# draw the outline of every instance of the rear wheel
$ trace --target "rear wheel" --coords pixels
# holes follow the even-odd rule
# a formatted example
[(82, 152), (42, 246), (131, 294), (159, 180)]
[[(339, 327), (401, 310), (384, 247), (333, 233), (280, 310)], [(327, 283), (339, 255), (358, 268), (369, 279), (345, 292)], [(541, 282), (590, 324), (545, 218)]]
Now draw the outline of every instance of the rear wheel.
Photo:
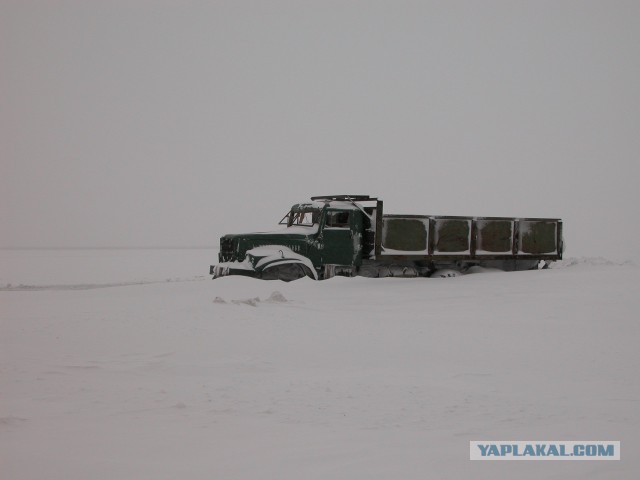
[(440, 269), (435, 271), (429, 276), (432, 278), (447, 278), (461, 276), (462, 274), (461, 272), (456, 270), (450, 269)]
[(372, 278), (376, 278), (380, 276), (379, 273), (379, 268), (375, 266), (369, 265), (365, 265), (367, 266), (361, 266), (358, 270), (358, 275), (363, 277)]

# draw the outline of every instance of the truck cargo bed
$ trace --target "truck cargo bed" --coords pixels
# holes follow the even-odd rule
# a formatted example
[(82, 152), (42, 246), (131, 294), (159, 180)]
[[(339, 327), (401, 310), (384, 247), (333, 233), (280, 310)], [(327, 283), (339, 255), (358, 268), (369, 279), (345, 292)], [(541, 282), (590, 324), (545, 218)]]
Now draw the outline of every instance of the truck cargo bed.
[(537, 218), (437, 216), (405, 215), (383, 215), (381, 245), (381, 257), (392, 256), (410, 256), (419, 258), (444, 257), (490, 259), (501, 259), (519, 257), (528, 258), (532, 256), (546, 260), (556, 260), (561, 255), (562, 223), (561, 219)]

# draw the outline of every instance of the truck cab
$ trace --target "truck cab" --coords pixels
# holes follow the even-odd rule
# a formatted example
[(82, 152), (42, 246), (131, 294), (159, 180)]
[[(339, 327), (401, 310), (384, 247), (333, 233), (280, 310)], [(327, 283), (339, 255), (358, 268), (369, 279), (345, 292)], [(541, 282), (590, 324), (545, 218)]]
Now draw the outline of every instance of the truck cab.
[(220, 242), (219, 265), (210, 267), (210, 272), (214, 277), (235, 274), (265, 278), (295, 279), (304, 276), (320, 279), (337, 274), (344, 275), (355, 275), (364, 258), (369, 258), (374, 252), (376, 207), (362, 207), (359, 202), (377, 202), (367, 196), (329, 196), (325, 197), (312, 197), (311, 202), (294, 204), (279, 223), (285, 227), (275, 231), (228, 235), (223, 236)]

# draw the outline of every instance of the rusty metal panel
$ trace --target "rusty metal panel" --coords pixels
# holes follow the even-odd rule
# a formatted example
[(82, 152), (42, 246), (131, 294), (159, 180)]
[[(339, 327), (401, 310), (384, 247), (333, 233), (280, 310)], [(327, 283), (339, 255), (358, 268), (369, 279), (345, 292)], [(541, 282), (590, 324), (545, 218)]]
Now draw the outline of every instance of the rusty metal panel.
[(557, 249), (557, 222), (553, 221), (537, 220), (519, 220), (519, 253), (524, 254), (547, 254), (556, 253)]
[(487, 254), (509, 254), (512, 252), (513, 236), (513, 221), (508, 219), (478, 219), (476, 223), (477, 227), (476, 250), (476, 254), (480, 255)]

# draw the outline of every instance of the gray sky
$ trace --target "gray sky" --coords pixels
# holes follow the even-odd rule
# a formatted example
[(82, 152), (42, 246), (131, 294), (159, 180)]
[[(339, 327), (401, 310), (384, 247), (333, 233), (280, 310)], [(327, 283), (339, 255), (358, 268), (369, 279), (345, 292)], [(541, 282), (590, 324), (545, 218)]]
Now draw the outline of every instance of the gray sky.
[(0, 0), (0, 246), (167, 246), (216, 245), (220, 234), (272, 228), (290, 205), (314, 195), (344, 193), (382, 196), (388, 213), (475, 215), (556, 216), (564, 218), (568, 255), (600, 255), (616, 258), (637, 258), (640, 131), (640, 2), (634, 1), (268, 1), (170, 1)]

